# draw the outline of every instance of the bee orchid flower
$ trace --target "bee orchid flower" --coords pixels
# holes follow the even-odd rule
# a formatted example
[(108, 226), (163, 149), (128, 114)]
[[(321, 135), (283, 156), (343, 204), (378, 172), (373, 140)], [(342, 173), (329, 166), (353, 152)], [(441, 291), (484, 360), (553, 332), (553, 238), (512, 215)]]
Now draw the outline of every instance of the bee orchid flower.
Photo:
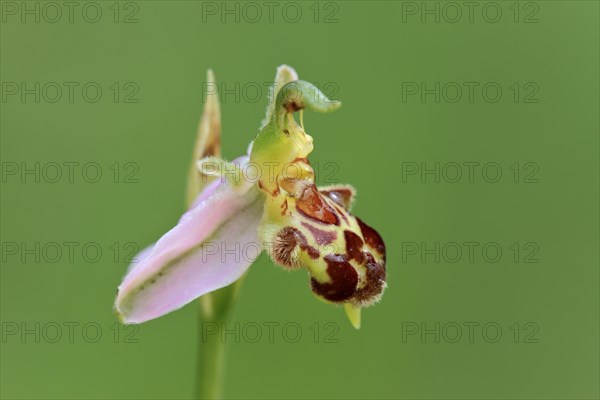
[[(152, 246), (141, 252), (118, 288), (114, 309), (124, 323), (140, 323), (159, 317), (182, 307), (197, 298), (232, 284), (242, 277), (262, 251), (266, 251), (274, 263), (288, 270), (307, 269), (311, 289), (318, 298), (328, 303), (343, 305), (352, 324), (358, 328), (360, 324), (360, 309), (378, 302), (386, 286), (385, 247), (382, 238), (374, 229), (349, 212), (356, 192), (350, 185), (316, 186), (314, 172), (307, 158), (313, 149), (313, 140), (304, 129), (302, 114), (304, 109), (324, 113), (338, 109), (341, 104), (328, 98), (312, 84), (299, 80), (295, 71), (289, 67), (283, 66), (278, 69), (265, 119), (255, 139), (250, 145), (248, 154), (229, 162), (220, 158), (220, 113), (216, 95), (207, 99), (195, 152), (197, 159), (191, 172), (188, 187), (189, 208), (176, 225)], [(231, 257), (224, 253), (233, 249), (244, 249), (243, 257)], [(209, 83), (215, 81), (209, 71)], [(293, 117), (298, 112), (300, 124)]]

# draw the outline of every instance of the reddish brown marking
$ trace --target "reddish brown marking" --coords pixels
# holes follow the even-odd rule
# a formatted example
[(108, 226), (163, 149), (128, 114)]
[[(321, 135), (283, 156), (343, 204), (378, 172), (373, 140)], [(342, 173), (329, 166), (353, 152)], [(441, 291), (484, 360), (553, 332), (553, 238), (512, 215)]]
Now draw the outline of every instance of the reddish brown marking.
[(284, 104), (284, 106), (289, 113), (294, 112), (304, 108), (302, 104), (299, 104), (294, 101), (292, 101)]
[(366, 251), (364, 255), (366, 262), (365, 264), (367, 269), (366, 278), (366, 285), (360, 289), (357, 290), (352, 299), (363, 305), (370, 305), (379, 299), (385, 287), (386, 272), (384, 266), (376, 262), (372, 254)]
[(259, 188), (264, 191), (266, 191), (274, 197), (276, 197), (280, 192), (279, 186), (277, 186), (275, 190), (273, 192), (269, 192), (262, 182), (262, 180), (259, 180), (258, 183)]
[(337, 233), (334, 231), (325, 231), (317, 228), (305, 222), (300, 223), (309, 230), (315, 239), (318, 245), (323, 245), (328, 244), (334, 241), (337, 237)]
[(302, 232), (295, 228), (291, 227), (286, 227), (281, 231), (293, 231), (296, 238), (298, 244), (302, 250), (306, 251), (311, 258), (316, 259), (320, 256), (318, 250), (308, 244), (308, 242), (305, 236)]
[(311, 258), (316, 259), (319, 257), (318, 251), (308, 244), (305, 236), (298, 229), (291, 227), (285, 227), (277, 233), (273, 245), (272, 253), (274, 261), (285, 267), (294, 268), (299, 267), (298, 260), (293, 258), (294, 249), (298, 246), (308, 254)]
[(282, 204), (281, 207), (282, 210), (281, 213), (282, 216), (285, 215), (288, 209), (288, 206), (287, 197)]
[(320, 255), (319, 251), (313, 247), (309, 245), (304, 245), (300, 247), (302, 248), (302, 250), (306, 251), (309, 256), (313, 259), (318, 259)]
[(350, 298), (355, 293), (358, 282), (358, 275), (356, 271), (348, 261), (346, 255), (330, 254), (323, 258), (327, 264), (327, 272), (332, 282), (325, 283), (321, 283), (312, 277), (311, 282), (312, 290), (317, 294), (330, 301), (335, 302), (341, 302)]
[(310, 218), (326, 224), (335, 225), (339, 225), (339, 219), (333, 208), (329, 205), (326, 202), (322, 196), (318, 191), (315, 185), (311, 184), (305, 188), (297, 202), (296, 207), (298, 211)]
[(352, 202), (353, 191), (347, 188), (340, 187), (340, 188), (331, 189), (320, 192), (324, 194), (324, 195), (328, 197), (336, 203), (343, 207), (345, 210), (349, 210)]
[(310, 165), (310, 164), (307, 158), (303, 157), (296, 157), (293, 161), (292, 163), (304, 163), (308, 165)]
[(345, 229), (344, 234), (346, 245), (346, 251), (350, 259), (354, 259), (360, 264), (362, 264), (364, 260), (364, 255), (362, 250), (363, 242), (361, 238), (355, 233)]
[(357, 217), (356, 219), (360, 227), (363, 236), (367, 245), (374, 249), (381, 255), (384, 261), (386, 256), (385, 245), (383, 240), (376, 230), (367, 225), (361, 220)]
[(199, 159), (211, 156), (219, 156), (220, 154), (220, 150), (221, 146), (220, 137), (216, 136), (208, 143), (207, 143), (206, 147), (203, 152), (199, 155), (198, 159)]
[(349, 222), (346, 211), (340, 207), (334, 204), (334, 207), (337, 212), (337, 215), (341, 216), (342, 218), (346, 223), (347, 224), (349, 224)]

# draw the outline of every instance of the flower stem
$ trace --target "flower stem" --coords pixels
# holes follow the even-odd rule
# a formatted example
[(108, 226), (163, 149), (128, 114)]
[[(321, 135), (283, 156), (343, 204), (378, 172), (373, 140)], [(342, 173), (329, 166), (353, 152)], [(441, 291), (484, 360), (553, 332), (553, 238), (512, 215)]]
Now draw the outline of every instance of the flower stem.
[(195, 393), (195, 399), (222, 399), (225, 368), (226, 343), (221, 332), (227, 328), (243, 279), (243, 277), (233, 284), (214, 292), (201, 297), (199, 303), (198, 349), (197, 354), (197, 367)]
[[(225, 343), (221, 340), (220, 329), (218, 327), (216, 334), (207, 335), (199, 343), (197, 364), (196, 391), (195, 399), (222, 399), (223, 376), (225, 369), (224, 361)], [(215, 321), (201, 321), (200, 329), (208, 323), (215, 322), (217, 327), (222, 325)]]

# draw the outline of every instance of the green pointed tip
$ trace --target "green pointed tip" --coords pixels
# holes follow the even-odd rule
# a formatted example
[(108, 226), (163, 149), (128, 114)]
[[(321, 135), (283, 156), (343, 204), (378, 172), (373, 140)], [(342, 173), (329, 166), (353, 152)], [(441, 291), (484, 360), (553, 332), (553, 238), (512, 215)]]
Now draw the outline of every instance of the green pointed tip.
[(125, 314), (115, 308), (114, 311), (114, 313), (119, 323), (123, 325), (134, 325), (138, 323), (131, 322), (128, 320)]
[(113, 311), (119, 323), (123, 324), (123, 325), (127, 324), (127, 322), (125, 316), (118, 310), (116, 306), (113, 309)]
[(329, 104), (329, 108), (327, 112), (335, 111), (341, 108), (342, 104), (341, 102), (336, 100), (332, 100)]
[(276, 101), (275, 114), (276, 121), (281, 122), (285, 114), (294, 112), (306, 109), (321, 113), (326, 113), (334, 111), (341, 107), (341, 102), (336, 100), (331, 100), (314, 85), (305, 81), (300, 80), (288, 83), (278, 92)]
[(347, 302), (344, 306), (345, 313), (353, 327), (358, 330), (361, 326), (361, 308), (348, 303)]
[(117, 319), (120, 324), (127, 325), (131, 323), (127, 320), (127, 319), (126, 315), (128, 311), (128, 304), (127, 302), (123, 302), (123, 300), (119, 301), (117, 300), (118, 298), (119, 290), (117, 290), (117, 294), (115, 302), (113, 305), (113, 312)]
[(206, 93), (206, 106), (210, 112), (211, 108), (209, 107), (214, 107), (218, 106), (218, 92), (216, 84), (216, 81), (214, 73), (212, 69), (208, 69), (206, 75), (206, 82), (205, 84), (207, 88)]
[(209, 83), (213, 83), (215, 82), (215, 78), (213, 70), (209, 68), (207, 71), (207, 82)]

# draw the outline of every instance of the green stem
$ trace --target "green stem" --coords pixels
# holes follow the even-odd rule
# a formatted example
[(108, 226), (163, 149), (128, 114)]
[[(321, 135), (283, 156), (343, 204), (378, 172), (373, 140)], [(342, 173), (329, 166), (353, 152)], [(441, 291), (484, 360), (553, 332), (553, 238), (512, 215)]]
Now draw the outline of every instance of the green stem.
[[(222, 399), (223, 376), (225, 369), (225, 342), (221, 340), (220, 332), (222, 321), (218, 320), (211, 320), (201, 317), (199, 327), (200, 331), (200, 340), (198, 344), (196, 387), (196, 399)], [(202, 330), (208, 329), (207, 325), (215, 323), (217, 327), (216, 333), (203, 335)]]
[(199, 303), (198, 349), (197, 354), (197, 371), (196, 376), (195, 399), (222, 399), (225, 367), (226, 342), (223, 338), (222, 331), (227, 328), (243, 279), (243, 277), (233, 284), (217, 291), (201, 297)]

